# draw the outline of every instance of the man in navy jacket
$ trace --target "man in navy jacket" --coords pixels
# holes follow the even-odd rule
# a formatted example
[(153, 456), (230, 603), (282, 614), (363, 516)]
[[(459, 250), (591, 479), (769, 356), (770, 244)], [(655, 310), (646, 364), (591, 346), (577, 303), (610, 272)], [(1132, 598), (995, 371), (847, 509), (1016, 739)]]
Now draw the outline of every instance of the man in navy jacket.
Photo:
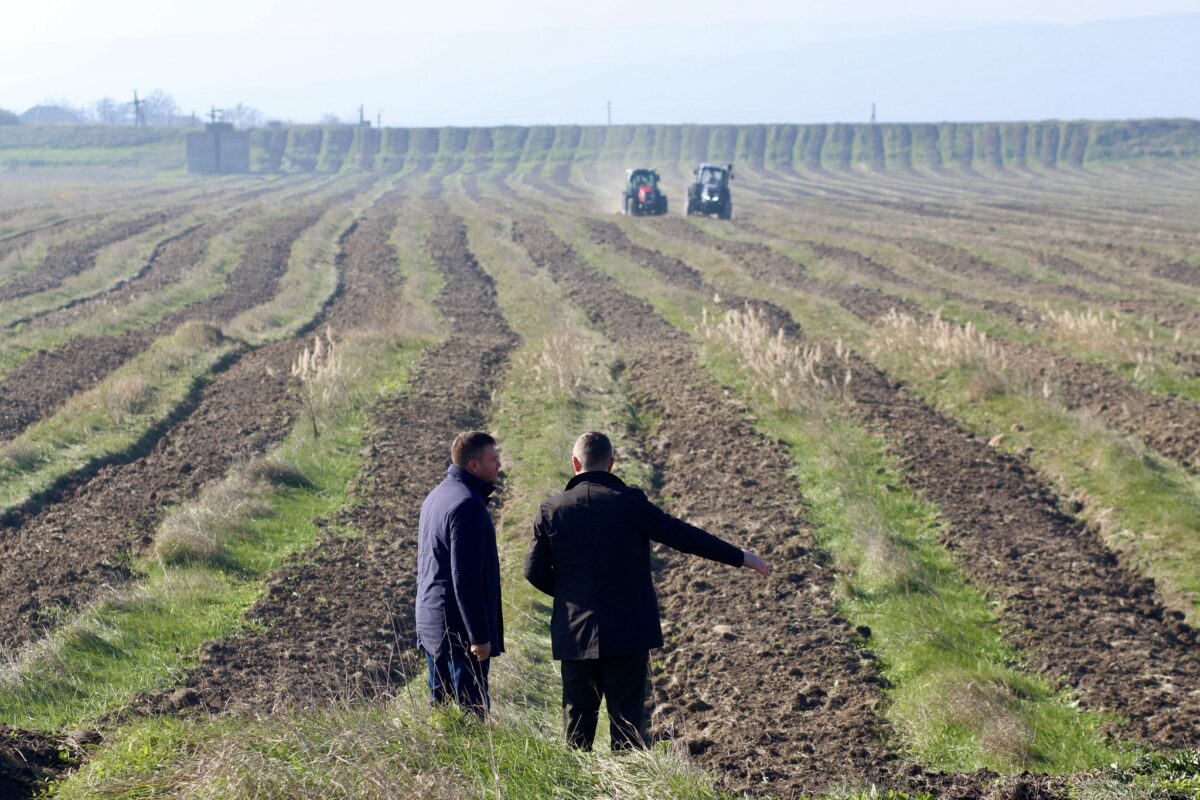
[(541, 506), (525, 563), (525, 576), (537, 589), (553, 597), (551, 632), (553, 657), (561, 662), (564, 722), (570, 746), (589, 750), (593, 744), (601, 696), (608, 706), (612, 749), (618, 750), (644, 746), (643, 723), (650, 649), (663, 645), (657, 600), (651, 577), (651, 541), (735, 567), (748, 567), (767, 577), (771, 570), (761, 558), (668, 514), (652, 504), (641, 490), (629, 487), (611, 473), (615, 458), (610, 440), (602, 433), (588, 432), (579, 437), (571, 454), (575, 475), (564, 489)]
[(486, 504), (499, 474), (500, 462), (495, 439), (486, 433), (475, 431), (459, 434), (453, 442), (446, 478), (426, 497), (420, 513), (416, 610), (417, 645), (426, 652), (432, 705), (452, 700), (482, 718), (490, 706), (488, 686), (489, 659), (504, 651), (503, 624), (500, 597), (500, 573), (496, 533)]

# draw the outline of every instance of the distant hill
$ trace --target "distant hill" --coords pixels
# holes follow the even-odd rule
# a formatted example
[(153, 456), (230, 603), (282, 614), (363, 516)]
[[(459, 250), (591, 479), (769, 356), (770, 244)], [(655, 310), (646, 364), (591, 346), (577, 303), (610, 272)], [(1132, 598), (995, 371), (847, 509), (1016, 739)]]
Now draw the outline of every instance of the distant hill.
[(17, 114), (2, 108), (0, 108), (0, 125), (12, 125), (19, 124), (20, 120)]
[(37, 105), (19, 115), (19, 119), (22, 124), (44, 126), (52, 125), (73, 126), (85, 125), (88, 121), (75, 111), (64, 107), (53, 105)]

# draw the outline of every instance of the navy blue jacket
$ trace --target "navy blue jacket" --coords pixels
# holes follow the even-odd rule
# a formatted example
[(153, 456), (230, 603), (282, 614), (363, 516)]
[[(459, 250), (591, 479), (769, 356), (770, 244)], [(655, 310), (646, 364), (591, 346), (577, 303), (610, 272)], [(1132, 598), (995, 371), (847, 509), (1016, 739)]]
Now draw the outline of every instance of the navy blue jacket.
[(463, 655), (471, 644), (490, 643), (492, 656), (503, 652), (503, 625), (500, 595), (500, 572), (496, 534), (487, 506), (487, 498), (494, 490), (493, 486), (455, 465), (450, 465), (445, 479), (426, 496), (420, 515), (418, 553), (416, 614), (417, 644), (437, 658), (448, 654)]
[(553, 596), (551, 631), (553, 658), (560, 660), (586, 660), (640, 654), (663, 644), (656, 596), (652, 580), (650, 541), (660, 542), (677, 550), (734, 566), (743, 566), (743, 550), (670, 515), (651, 503), (641, 490), (626, 486), (620, 479), (604, 470), (576, 474), (562, 491), (542, 505), (533, 529), (533, 539), (525, 561), (525, 576), (539, 590)]

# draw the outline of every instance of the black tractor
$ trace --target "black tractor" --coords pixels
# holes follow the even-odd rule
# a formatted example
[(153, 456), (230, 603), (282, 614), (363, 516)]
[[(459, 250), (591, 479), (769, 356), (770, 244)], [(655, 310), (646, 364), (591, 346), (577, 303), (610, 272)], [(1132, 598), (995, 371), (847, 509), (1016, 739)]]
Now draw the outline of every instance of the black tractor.
[(668, 206), (667, 198), (659, 187), (660, 177), (656, 170), (646, 168), (628, 169), (626, 184), (623, 194), (623, 214), (636, 216), (651, 215), (666, 215)]
[(694, 171), (695, 179), (688, 189), (687, 206), (687, 214), (714, 215), (723, 220), (728, 220), (732, 218), (733, 209), (729, 183), (734, 179), (733, 164), (723, 165), (700, 164)]

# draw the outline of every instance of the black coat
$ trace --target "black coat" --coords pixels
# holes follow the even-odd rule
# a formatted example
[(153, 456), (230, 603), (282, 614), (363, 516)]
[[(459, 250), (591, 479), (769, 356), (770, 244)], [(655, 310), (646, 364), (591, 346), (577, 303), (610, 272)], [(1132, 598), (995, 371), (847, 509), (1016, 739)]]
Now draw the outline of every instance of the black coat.
[(417, 643), (436, 657), (465, 653), (470, 644), (490, 643), (492, 656), (504, 652), (503, 623), (500, 599), (500, 572), (495, 529), (487, 508), (487, 498), (494, 490), (493, 486), (455, 465), (449, 465), (446, 478), (425, 498), (420, 514), (418, 547), (416, 615)]
[(734, 566), (742, 566), (744, 557), (740, 549), (657, 508), (640, 489), (626, 486), (619, 478), (603, 470), (577, 474), (563, 491), (542, 504), (533, 532), (533, 539), (525, 561), (525, 576), (538, 589), (554, 598), (551, 626), (553, 658), (560, 660), (585, 660), (638, 654), (663, 644), (656, 596), (651, 577), (650, 541), (656, 541), (678, 550)]

